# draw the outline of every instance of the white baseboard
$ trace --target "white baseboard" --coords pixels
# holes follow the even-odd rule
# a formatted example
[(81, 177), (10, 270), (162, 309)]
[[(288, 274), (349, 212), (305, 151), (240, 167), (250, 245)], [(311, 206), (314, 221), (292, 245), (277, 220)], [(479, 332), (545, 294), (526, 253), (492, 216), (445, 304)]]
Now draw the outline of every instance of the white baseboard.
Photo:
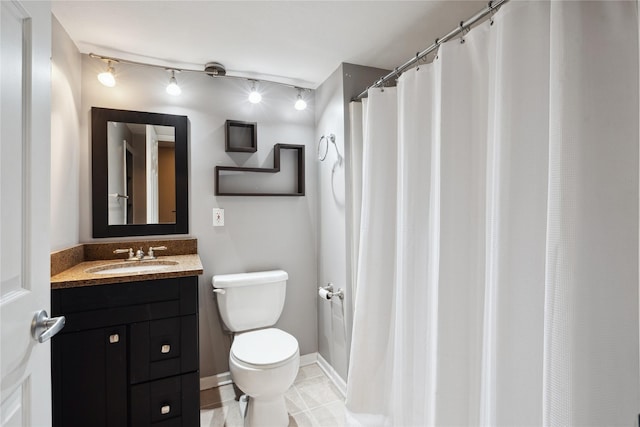
[(343, 397), (346, 397), (346, 382), (342, 378), (335, 370), (322, 356), (323, 355), (317, 354), (317, 362), (319, 366), (333, 383), (336, 387)]
[(310, 365), (317, 362), (317, 361), (319, 354), (316, 352), (307, 354), (300, 356), (300, 366), (305, 366)]
[[(228, 384), (232, 383), (230, 372), (227, 371), (222, 373), (211, 376), (205, 377), (200, 377), (200, 391), (204, 390), (217, 387)], [(300, 356), (300, 366), (304, 366), (312, 364), (317, 362), (319, 354), (315, 352)]]
[(217, 387), (228, 384), (232, 383), (230, 372), (227, 371), (222, 373), (211, 376), (205, 377), (200, 377), (200, 391), (204, 390)]

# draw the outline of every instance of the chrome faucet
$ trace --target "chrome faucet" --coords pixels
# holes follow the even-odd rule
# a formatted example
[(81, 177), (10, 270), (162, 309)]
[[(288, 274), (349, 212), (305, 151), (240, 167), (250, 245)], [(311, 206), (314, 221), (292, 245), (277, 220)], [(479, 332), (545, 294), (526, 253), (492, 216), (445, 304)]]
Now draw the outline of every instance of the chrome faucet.
[(154, 251), (158, 251), (167, 250), (167, 247), (165, 246), (158, 246), (156, 247), (150, 247), (146, 259), (155, 259), (156, 257), (154, 253)]
[(149, 247), (148, 255), (146, 256), (141, 246), (134, 254), (133, 248), (123, 249), (117, 249), (112, 252), (115, 254), (128, 253), (129, 257), (126, 259), (129, 261), (140, 261), (144, 259), (156, 259), (154, 251), (158, 251), (167, 250), (167, 246), (159, 246), (155, 247)]
[(127, 260), (134, 260), (136, 259), (132, 248), (127, 248), (129, 249), (117, 249), (112, 252), (115, 254), (128, 253), (129, 256)]

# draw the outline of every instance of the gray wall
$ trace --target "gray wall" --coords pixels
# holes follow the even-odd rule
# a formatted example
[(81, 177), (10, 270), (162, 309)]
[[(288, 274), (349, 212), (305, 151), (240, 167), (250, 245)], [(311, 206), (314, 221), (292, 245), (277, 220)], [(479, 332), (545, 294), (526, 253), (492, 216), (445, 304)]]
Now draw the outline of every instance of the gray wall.
[[(332, 283), (335, 288), (347, 289), (345, 231), (345, 163), (340, 164), (335, 148), (330, 143), (326, 158), (319, 166), (318, 186), (319, 202), (319, 220), (318, 279), (322, 286)], [(345, 300), (335, 298), (329, 301), (317, 297), (318, 319), (318, 347), (320, 355), (327, 361), (342, 378), (346, 380), (348, 360), (348, 342), (346, 335), (345, 309), (350, 312)], [(344, 128), (343, 81), (342, 65), (316, 90), (316, 105), (317, 109), (316, 124), (317, 132), (316, 141), (324, 135), (335, 134), (337, 147), (341, 155), (344, 156), (345, 133)]]
[(79, 244), (79, 176), (80, 134), (79, 117), (81, 97), (81, 56), (76, 47), (58, 21), (52, 15), (51, 129), (51, 173), (50, 186), (51, 190), (50, 233), (51, 239), (50, 244), (52, 252)]
[[(96, 76), (105, 67), (103, 63), (82, 55), (82, 100), (80, 112), (80, 237), (81, 242), (95, 241), (91, 236), (90, 110), (93, 106), (185, 115), (189, 117), (190, 130), (189, 183), (190, 235), (198, 239), (199, 252), (205, 272), (200, 278), (200, 346), (201, 376), (205, 377), (228, 371), (229, 337), (223, 333), (210, 284), (212, 275), (280, 268), (289, 272), (286, 306), (277, 326), (293, 334), (299, 340), (301, 355), (317, 351), (316, 278), (316, 163), (314, 159), (314, 93), (307, 93), (308, 109), (301, 112), (292, 107), (298, 92), (291, 88), (260, 83), (264, 90), (262, 103), (254, 106), (247, 101), (249, 84), (246, 80), (214, 79), (204, 74), (181, 73), (176, 76), (183, 91), (180, 97), (169, 96), (164, 90), (170, 76), (162, 69), (116, 64), (117, 86), (108, 89), (98, 82)], [(273, 146), (277, 143), (307, 144), (306, 169), (307, 196), (300, 197), (215, 197), (214, 192), (214, 166), (221, 165), (273, 167)], [(228, 153), (224, 152), (224, 124), (226, 119), (258, 122), (258, 154)], [(225, 227), (212, 227), (212, 208), (225, 208)]]
[(345, 290), (345, 300), (335, 298), (330, 301), (317, 298), (318, 318), (318, 352), (334, 369), (339, 376), (346, 381), (351, 340), (353, 309), (351, 275), (352, 263), (349, 256), (350, 234), (350, 197), (349, 180), (344, 178), (349, 176), (350, 142), (350, 129), (348, 103), (376, 79), (388, 72), (385, 70), (343, 63), (334, 72), (316, 91), (316, 142), (322, 135), (335, 134), (337, 147), (344, 160), (340, 163), (335, 148), (330, 146), (325, 161), (320, 162), (318, 170), (319, 220), (318, 278), (320, 284), (324, 286), (330, 282), (337, 288)]
[[(53, 44), (52, 125), (52, 251), (94, 240), (91, 236), (90, 107), (95, 106), (188, 115), (190, 122), (190, 235), (199, 239), (199, 249), (205, 272), (200, 281), (200, 339), (201, 377), (226, 372), (230, 340), (222, 331), (210, 289), (211, 275), (283, 267), (290, 275), (287, 302), (278, 326), (294, 334), (300, 342), (302, 355), (318, 351), (345, 380), (347, 375), (352, 315), (348, 230), (349, 188), (345, 183), (349, 156), (348, 101), (385, 71), (343, 63), (318, 89), (315, 96), (309, 94), (309, 108), (301, 113), (291, 107), (297, 93), (287, 88), (264, 84), (263, 104), (252, 105), (247, 102), (248, 86), (243, 80), (215, 80), (205, 75), (182, 73), (177, 75), (184, 92), (180, 97), (172, 97), (163, 91), (169, 76), (164, 71), (117, 64), (118, 85), (114, 88), (104, 88), (95, 77), (105, 66), (79, 53), (54, 17)], [(300, 198), (270, 197), (217, 197), (213, 195), (214, 165), (271, 166), (272, 146), (277, 142), (306, 144), (307, 196)], [(224, 123), (226, 119), (258, 121), (259, 152), (253, 155), (224, 152)], [(316, 160), (316, 144), (320, 135), (334, 133), (340, 152), (345, 158), (343, 165), (335, 165), (336, 154), (332, 146), (324, 163)], [(348, 291), (345, 301), (319, 301), (315, 287), (329, 282)], [(225, 208), (225, 227), (213, 229), (211, 210), (215, 207)]]

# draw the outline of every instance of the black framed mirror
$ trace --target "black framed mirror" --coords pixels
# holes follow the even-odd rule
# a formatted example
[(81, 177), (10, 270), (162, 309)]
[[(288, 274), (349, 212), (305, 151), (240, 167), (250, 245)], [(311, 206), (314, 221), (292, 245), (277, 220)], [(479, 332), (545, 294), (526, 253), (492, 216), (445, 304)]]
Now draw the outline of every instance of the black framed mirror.
[(93, 234), (94, 238), (149, 235), (188, 234), (188, 120), (186, 116), (111, 109), (92, 107), (91, 113), (92, 143), (92, 198)]

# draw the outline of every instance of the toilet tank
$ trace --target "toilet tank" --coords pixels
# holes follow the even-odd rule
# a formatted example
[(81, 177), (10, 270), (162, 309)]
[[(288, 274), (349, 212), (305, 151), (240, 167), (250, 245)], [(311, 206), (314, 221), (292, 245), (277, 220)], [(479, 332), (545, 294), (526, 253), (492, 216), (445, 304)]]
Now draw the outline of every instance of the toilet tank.
[(218, 275), (213, 276), (212, 283), (221, 317), (226, 327), (233, 332), (239, 332), (273, 326), (280, 317), (284, 305), (286, 290), (287, 272), (280, 270), (247, 273)]

